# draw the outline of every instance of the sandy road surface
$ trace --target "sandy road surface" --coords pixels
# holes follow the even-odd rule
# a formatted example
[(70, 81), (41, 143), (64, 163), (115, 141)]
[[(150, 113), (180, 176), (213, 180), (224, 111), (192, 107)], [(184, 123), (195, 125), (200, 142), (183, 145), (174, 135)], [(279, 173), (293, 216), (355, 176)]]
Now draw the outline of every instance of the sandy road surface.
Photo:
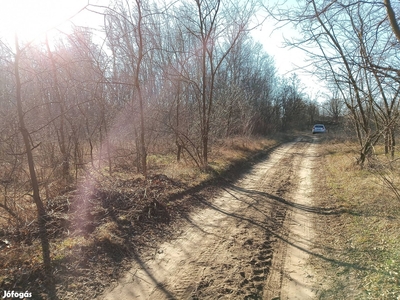
[[(313, 169), (320, 167), (317, 160), (318, 156), (315, 143), (310, 143), (307, 147), (297, 148), (301, 150), (297, 153), (303, 158), (295, 162), (296, 177), (291, 182), (292, 187), (289, 193), (285, 196), (287, 203), (286, 217), (282, 227), (279, 233), (280, 237), (274, 245), (274, 256), (269, 276), (268, 276), (263, 299), (278, 299), (282, 300), (291, 299), (296, 299), (303, 300), (316, 298), (316, 288), (318, 284), (314, 275), (312, 267), (308, 264), (309, 254), (314, 249), (313, 242), (314, 235), (313, 220), (313, 214), (318, 212), (318, 208), (313, 207), (313, 181), (318, 180), (318, 178), (313, 177)], [(313, 142), (318, 138), (314, 137)]]
[(219, 196), (209, 200), (206, 208), (194, 212), (189, 218), (176, 239), (160, 244), (152, 256), (144, 256), (139, 259), (140, 263), (134, 262), (130, 271), (118, 283), (99, 298), (103, 300), (157, 299), (313, 299), (313, 271), (307, 267), (307, 252), (312, 246), (312, 206), (310, 194), (312, 189), (311, 175), (315, 162), (315, 150), (314, 137), (301, 137), (294, 142), (285, 144), (277, 148), (266, 158), (258, 163), (240, 180), (224, 188)]

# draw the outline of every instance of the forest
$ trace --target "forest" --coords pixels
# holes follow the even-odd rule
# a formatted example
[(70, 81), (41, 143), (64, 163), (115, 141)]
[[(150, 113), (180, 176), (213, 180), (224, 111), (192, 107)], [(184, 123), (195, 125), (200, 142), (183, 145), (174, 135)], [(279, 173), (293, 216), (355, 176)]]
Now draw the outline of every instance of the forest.
[[(15, 45), (1, 44), (1, 114), (3, 171), (2, 182), (19, 175), (25, 164), (19, 155), (28, 144), (40, 171), (40, 182), (52, 181), (51, 177), (70, 182), (87, 166), (111, 169), (126, 164), (145, 175), (147, 171), (147, 157), (153, 153), (173, 151), (178, 161), (183, 157), (200, 168), (207, 169), (207, 155), (215, 140), (236, 135), (263, 135), (281, 130), (299, 129), (312, 123), (318, 114), (317, 104), (306, 97), (296, 74), (288, 78), (277, 75), (273, 59), (250, 36), (253, 18), (258, 7), (255, 3), (188, 2), (162, 9), (154, 4), (138, 1), (130, 6), (126, 3), (118, 3), (104, 12), (104, 27), (100, 35), (105, 38), (99, 42), (99, 33), (90, 28), (75, 27), (72, 34), (60, 35), (58, 40), (26, 43), (16, 40)], [(27, 145), (20, 132), (26, 129)]]
[[(383, 145), (385, 153), (394, 158), (399, 111), (399, 47), (400, 31), (397, 23), (399, 6), (392, 7), (388, 0), (383, 3), (358, 1), (308, 1), (289, 8), (268, 7), (260, 1), (187, 0), (163, 4), (158, 1), (116, 0), (107, 7), (88, 4), (87, 10), (104, 16), (104, 24), (99, 28), (74, 26), (69, 34), (60, 31), (56, 39), (42, 38), (31, 41), (20, 40), (16, 35), (14, 42), (0, 41), (0, 217), (5, 229), (26, 226), (37, 218), (47, 275), (51, 274), (50, 251), (46, 228), (48, 202), (60, 194), (77, 186), (82, 178), (96, 172), (111, 175), (122, 170), (134, 170), (145, 178), (149, 175), (154, 157), (165, 155), (173, 156), (175, 161), (191, 165), (202, 172), (210, 171), (209, 156), (214, 146), (224, 139), (239, 136), (263, 136), (296, 130), (311, 130), (311, 125), (325, 116), (333, 124), (341, 124), (358, 143), (357, 164), (363, 167), (374, 154), (375, 147)], [(263, 23), (256, 16), (260, 10), (268, 11), (277, 22), (295, 24), (301, 33), (298, 39), (287, 41), (288, 46), (301, 48), (308, 53), (313, 74), (328, 86), (331, 93), (323, 104), (306, 94), (303, 84), (295, 73), (285, 76), (279, 74), (273, 58), (252, 36), (252, 31)]]

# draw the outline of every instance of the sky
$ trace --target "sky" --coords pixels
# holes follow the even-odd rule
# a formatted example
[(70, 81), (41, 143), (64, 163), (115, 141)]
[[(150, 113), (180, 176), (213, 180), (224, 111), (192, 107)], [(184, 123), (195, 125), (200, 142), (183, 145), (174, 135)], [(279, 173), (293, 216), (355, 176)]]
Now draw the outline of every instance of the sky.
[[(52, 28), (56, 27), (62, 30), (71, 27), (67, 20), (74, 16), (73, 21), (80, 25), (88, 25), (91, 23), (100, 23), (101, 17), (87, 11), (79, 12), (88, 4), (88, 0), (0, 0), (0, 37), (9, 40), (14, 38), (14, 32), (17, 32), (20, 40), (30, 41)], [(97, 4), (103, 4), (109, 2), (105, 0), (90, 0), (90, 3)], [(50, 31), (49, 34), (56, 34)]]
[(284, 39), (290, 39), (298, 36), (299, 34), (293, 27), (288, 25), (277, 30), (273, 30), (276, 28), (276, 21), (270, 20), (266, 20), (260, 28), (255, 29), (252, 33), (255, 40), (263, 44), (265, 51), (274, 58), (278, 73), (283, 76), (288, 76), (295, 72), (298, 76), (305, 87), (305, 90), (313, 100), (317, 100), (322, 101), (322, 94), (327, 92), (326, 90), (317, 79), (310, 75), (308, 71), (310, 69), (307, 65), (306, 59), (307, 59), (305, 52), (296, 48), (285, 47), (284, 43)]
[[(64, 22), (73, 16), (74, 23), (81, 25), (102, 24), (102, 17), (98, 15), (85, 11), (80, 12), (88, 2), (88, 0), (0, 0), (0, 38), (13, 41), (15, 31), (17, 32), (20, 39), (25, 41), (29, 41), (41, 35), (45, 32), (49, 30), (49, 36), (58, 33), (54, 30), (49, 29), (56, 27), (62, 30), (68, 30), (70, 23)], [(312, 98), (316, 100), (323, 89), (312, 77), (299, 70), (298, 66), (305, 66), (305, 55), (301, 50), (285, 48), (283, 46), (283, 37), (289, 38), (297, 34), (293, 28), (285, 27), (274, 31), (275, 23), (273, 20), (267, 20), (258, 28), (253, 31), (253, 38), (263, 44), (267, 53), (273, 56), (279, 73), (282, 75), (290, 75), (293, 71), (298, 75), (302, 82), (306, 87), (306, 91)], [(98, 4), (107, 5), (108, 0), (90, 0), (90, 4)]]

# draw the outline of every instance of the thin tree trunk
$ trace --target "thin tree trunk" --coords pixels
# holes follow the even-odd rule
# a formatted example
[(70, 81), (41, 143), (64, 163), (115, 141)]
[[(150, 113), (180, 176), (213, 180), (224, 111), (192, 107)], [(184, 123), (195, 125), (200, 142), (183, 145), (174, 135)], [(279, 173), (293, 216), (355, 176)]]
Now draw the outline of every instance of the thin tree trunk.
[(55, 129), (59, 132), (59, 146), (63, 161), (62, 164), (63, 176), (67, 183), (71, 183), (69, 154), (67, 149), (64, 128), (64, 122), (65, 114), (64, 103), (59, 89), (59, 85), (55, 62), (52, 51), (51, 52), (48, 40), (46, 35), (46, 46), (49, 57), (51, 62), (52, 68), (52, 73), (54, 84), (54, 88), (57, 102), (59, 103), (60, 109), (60, 125), (59, 129)]
[(143, 43), (142, 22), (142, 18), (141, 4), (139, 0), (136, 0), (137, 7), (138, 11), (138, 22), (137, 26), (138, 38), (138, 58), (135, 75), (134, 81), (134, 85), (136, 89), (137, 94), (139, 103), (140, 115), (140, 146), (141, 160), (142, 174), (147, 178), (147, 157), (145, 141), (145, 133), (144, 116), (143, 97), (139, 78), (141, 69), (141, 65), (143, 58), (143, 47), (144, 47)]
[(46, 228), (47, 216), (45, 208), (40, 197), (39, 188), (39, 184), (37, 179), (37, 175), (35, 170), (34, 161), (30, 140), (30, 134), (26, 127), (24, 119), (24, 115), (22, 107), (21, 82), (19, 71), (19, 61), (21, 53), (19, 47), (18, 38), (16, 35), (15, 40), (16, 52), (14, 66), (16, 85), (16, 97), (18, 117), (21, 134), (23, 138), (26, 153), (28, 162), (31, 185), (33, 193), (32, 197), (36, 206), (37, 212), (37, 217), (39, 229), (40, 241), (41, 239), (42, 253), (44, 266), (46, 279), (46, 286), (49, 298), (52, 300), (57, 299), (55, 286), (53, 278), (50, 254), (50, 247)]
[(386, 128), (384, 136), (385, 138), (385, 144), (384, 148), (385, 154), (386, 156), (389, 152), (389, 130), (387, 129)]
[(181, 158), (182, 147), (181, 143), (179, 139), (179, 133), (180, 125), (179, 121), (180, 115), (180, 82), (178, 82), (177, 100), (176, 109), (176, 126), (175, 135), (177, 150), (177, 162), (180, 162)]
[(396, 144), (395, 139), (395, 132), (393, 128), (391, 130), (391, 158), (394, 159), (395, 149)]

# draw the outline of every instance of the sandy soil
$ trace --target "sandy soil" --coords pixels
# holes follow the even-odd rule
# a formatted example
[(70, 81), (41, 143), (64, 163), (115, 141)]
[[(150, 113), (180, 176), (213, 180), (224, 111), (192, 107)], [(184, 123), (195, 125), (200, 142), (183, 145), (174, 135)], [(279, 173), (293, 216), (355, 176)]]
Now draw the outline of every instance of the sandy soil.
[(292, 187), (286, 198), (288, 202), (286, 217), (281, 232), (281, 238), (276, 242), (273, 262), (267, 282), (267, 288), (264, 294), (264, 299), (314, 299), (316, 296), (315, 289), (317, 284), (312, 267), (308, 263), (309, 256), (314, 247), (313, 244), (314, 234), (313, 223), (313, 214), (318, 210), (313, 205), (313, 180), (319, 180), (313, 177), (313, 169), (318, 167), (317, 161), (316, 143), (311, 143), (306, 147), (302, 148), (298, 154), (303, 158), (296, 161), (296, 173), (291, 183)]
[(313, 234), (312, 203), (312, 170), (317, 162), (315, 137), (300, 137), (294, 142), (284, 144), (276, 149), (265, 159), (254, 166), (251, 171), (240, 180), (222, 188), (220, 195), (206, 203), (207, 207), (193, 212), (185, 221), (175, 239), (161, 244), (151, 253), (142, 254), (132, 265), (130, 271), (98, 299), (106, 300), (151, 299), (310, 299), (314, 297), (313, 286), (315, 285), (313, 271), (307, 264), (308, 252), (312, 247)]

